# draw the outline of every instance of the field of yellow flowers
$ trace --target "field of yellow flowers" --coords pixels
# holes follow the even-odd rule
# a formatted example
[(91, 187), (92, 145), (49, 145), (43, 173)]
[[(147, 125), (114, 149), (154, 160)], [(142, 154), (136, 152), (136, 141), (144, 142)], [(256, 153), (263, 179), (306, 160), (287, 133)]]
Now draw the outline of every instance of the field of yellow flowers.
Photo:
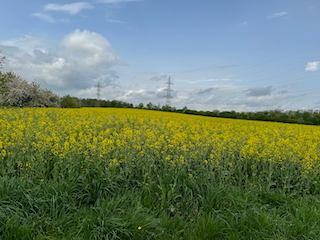
[[(300, 180), (315, 184), (319, 180), (320, 152), (320, 128), (316, 126), (294, 125), (278, 123), (211, 118), (163, 112), (131, 109), (103, 109), (99, 108), (67, 109), (28, 109), (0, 109), (0, 167), (1, 175), (16, 173), (22, 178), (32, 178), (44, 181), (52, 175), (67, 174), (69, 170), (84, 172), (88, 166), (93, 165), (103, 169), (115, 167), (146, 159), (152, 164), (165, 164), (173, 168), (180, 166), (197, 164), (214, 172), (218, 172), (226, 178), (231, 177), (235, 174), (244, 174), (245, 179), (251, 178), (250, 184), (258, 183), (262, 178), (272, 184), (280, 183), (282, 177), (289, 186), (296, 176)], [(189, 176), (193, 176), (190, 171)]]
[(308, 202), (297, 202), (305, 196), (317, 196), (320, 192), (320, 127), (303, 125), (215, 118), (157, 111), (132, 109), (98, 108), (64, 109), (52, 108), (1, 108), (0, 113), (0, 213), (0, 234), (10, 239), (31, 239), (35, 236), (51, 237), (50, 239), (267, 239), (310, 239), (320, 234), (320, 204), (317, 198)]

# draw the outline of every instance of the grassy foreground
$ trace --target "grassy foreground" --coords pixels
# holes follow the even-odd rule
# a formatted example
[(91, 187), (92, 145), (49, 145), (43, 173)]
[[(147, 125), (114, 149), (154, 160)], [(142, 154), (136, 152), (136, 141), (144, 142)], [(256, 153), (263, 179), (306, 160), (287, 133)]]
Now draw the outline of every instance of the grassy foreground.
[(208, 118), (139, 110), (115, 109), (0, 109), (0, 152), (0, 239), (320, 239), (319, 162), (319, 127)]
[[(239, 187), (230, 186), (211, 181), (207, 178), (201, 180), (187, 179), (177, 172), (169, 172), (162, 170), (152, 175), (153, 180), (147, 185), (143, 184), (143, 179), (138, 177), (127, 179), (124, 173), (120, 175), (114, 174), (107, 175), (97, 170), (90, 170), (85, 174), (69, 180), (51, 180), (39, 185), (21, 179), (4, 177), (0, 183), (0, 222), (0, 231), (2, 239), (319, 239), (320, 233), (320, 203), (316, 196), (300, 197), (293, 197), (274, 190), (256, 188), (244, 190)], [(130, 172), (135, 175), (141, 172)], [(149, 173), (142, 171), (145, 175)]]

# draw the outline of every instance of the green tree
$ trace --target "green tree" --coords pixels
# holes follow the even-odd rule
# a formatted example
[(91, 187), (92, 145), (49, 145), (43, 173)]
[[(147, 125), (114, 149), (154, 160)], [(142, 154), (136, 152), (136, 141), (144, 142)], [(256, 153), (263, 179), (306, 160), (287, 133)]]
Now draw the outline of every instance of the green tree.
[(136, 107), (139, 109), (143, 109), (144, 108), (144, 104), (142, 103), (141, 103)]
[(171, 111), (171, 107), (168, 105), (163, 105), (161, 109), (163, 110), (161, 111)]
[(302, 113), (302, 117), (305, 122), (308, 122), (311, 117), (311, 114), (307, 111), (305, 111)]
[(155, 107), (150, 101), (147, 105), (147, 109), (152, 110), (156, 109), (156, 105)]
[(182, 110), (182, 113), (185, 113), (188, 109), (185, 105)]
[(0, 71), (0, 96), (1, 94), (7, 96), (9, 94), (10, 90), (9, 86), (8, 88), (8, 83), (11, 82), (14, 77), (13, 73), (12, 72), (8, 72), (4, 73)]
[(64, 108), (80, 108), (82, 105), (81, 100), (75, 97), (71, 97), (70, 95), (66, 95), (61, 98), (61, 107)]
[(220, 111), (218, 110), (213, 110), (212, 112), (212, 116), (219, 116), (220, 115)]
[(3, 69), (3, 66), (5, 62), (5, 56), (3, 56), (1, 51), (0, 49), (0, 94), (7, 95), (9, 95), (8, 94), (10, 90), (7, 85), (7, 83), (11, 81), (13, 77), (11, 72), (5, 73), (2, 72), (1, 69)]

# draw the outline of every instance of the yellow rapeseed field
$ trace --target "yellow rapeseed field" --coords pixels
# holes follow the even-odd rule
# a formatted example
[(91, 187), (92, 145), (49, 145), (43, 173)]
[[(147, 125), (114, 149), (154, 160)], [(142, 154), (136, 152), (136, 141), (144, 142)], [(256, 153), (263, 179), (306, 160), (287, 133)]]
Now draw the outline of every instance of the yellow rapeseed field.
[[(214, 118), (173, 113), (132, 109), (92, 108), (70, 109), (36, 108), (15, 109), (0, 109), (0, 175), (15, 174), (22, 178), (36, 178), (43, 181), (48, 177), (48, 173), (55, 175), (64, 173), (74, 169), (84, 173), (88, 167), (93, 166), (105, 169), (118, 167), (130, 163), (145, 161), (177, 168), (187, 164), (190, 169), (194, 164), (210, 171), (218, 170), (226, 177), (243, 172), (254, 181), (258, 181), (262, 177), (271, 180), (275, 175), (289, 177), (294, 175), (317, 183), (319, 177), (320, 135), (320, 128), (316, 126), (311, 126), (265, 122)], [(188, 172), (189, 177), (196, 177), (196, 173)]]

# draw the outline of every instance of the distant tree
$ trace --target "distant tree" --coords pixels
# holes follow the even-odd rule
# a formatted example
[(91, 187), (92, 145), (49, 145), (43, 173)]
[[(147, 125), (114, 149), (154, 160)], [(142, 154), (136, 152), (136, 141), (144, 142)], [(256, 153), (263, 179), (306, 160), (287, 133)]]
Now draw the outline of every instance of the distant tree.
[(281, 113), (283, 114), (279, 114), (281, 115), (279, 116), (281, 120), (286, 121), (287, 121), (289, 117), (290, 116), (285, 113)]
[(171, 107), (167, 105), (163, 105), (161, 109), (163, 111), (171, 111)]
[(150, 110), (152, 110), (152, 107), (153, 105), (150, 101), (147, 105), (147, 109)]
[[(109, 107), (126, 108), (133, 108), (133, 104), (128, 103), (116, 100), (111, 100), (113, 101), (107, 100), (100, 100), (100, 107)], [(97, 105), (98, 100), (96, 99), (92, 99), (89, 98), (85, 99), (81, 99), (82, 107), (96, 107)]]
[(81, 99), (82, 105), (82, 106), (87, 107), (93, 107), (97, 106), (97, 99), (93, 99), (87, 98), (89, 99)]
[(0, 71), (0, 94), (3, 95), (7, 96), (8, 95), (10, 91), (9, 86), (8, 87), (9, 82), (12, 82), (12, 80), (14, 77), (13, 73), (11, 72), (4, 73)]
[(306, 111), (302, 113), (302, 117), (305, 122), (308, 122), (311, 117), (311, 116), (310, 112)]
[(141, 104), (138, 104), (137, 108), (139, 109), (143, 109), (144, 108), (144, 104), (143, 103), (139, 103)]
[(219, 116), (220, 115), (220, 111), (218, 110), (213, 110), (212, 113), (213, 115), (211, 116)]
[(150, 101), (147, 105), (147, 109), (152, 110), (156, 110), (157, 108), (157, 106), (153, 105)]
[(123, 102), (116, 100), (112, 100), (111, 102), (111, 106), (114, 107), (119, 108), (123, 107)]
[(188, 109), (185, 105), (182, 110), (182, 113), (185, 113)]
[(78, 108), (82, 107), (82, 103), (81, 100), (76, 97), (71, 97), (70, 95), (66, 95), (61, 98), (61, 107), (64, 108)]

